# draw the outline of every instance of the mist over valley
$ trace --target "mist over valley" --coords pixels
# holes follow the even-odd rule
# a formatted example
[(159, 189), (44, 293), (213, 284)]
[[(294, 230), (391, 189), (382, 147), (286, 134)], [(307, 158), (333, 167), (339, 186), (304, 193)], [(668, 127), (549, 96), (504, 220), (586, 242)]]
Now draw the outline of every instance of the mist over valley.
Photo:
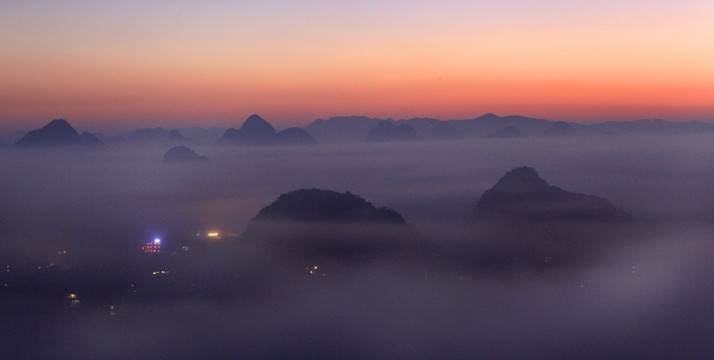
[[(0, 202), (3, 330), (6, 353), (29, 358), (166, 358), (170, 357), (355, 358), (673, 358), (700, 358), (714, 352), (709, 341), (714, 315), (708, 305), (714, 298), (709, 277), (714, 199), (711, 133), (536, 136), (523, 125), (519, 136), (488, 136), (509, 125), (437, 141), (364, 141), (369, 131), (358, 141), (329, 141), (305, 128), (319, 144), (217, 144), (218, 130), (208, 142), (166, 133), (152, 140), (102, 140), (101, 149), (79, 145), (1, 149)], [(184, 146), (178, 157), (189, 161), (163, 161), (174, 146)], [(495, 202), (482, 206), (480, 201), (490, 190)], [(280, 132), (272, 129), (262, 139), (274, 139)], [(386, 124), (380, 140), (393, 131)]]

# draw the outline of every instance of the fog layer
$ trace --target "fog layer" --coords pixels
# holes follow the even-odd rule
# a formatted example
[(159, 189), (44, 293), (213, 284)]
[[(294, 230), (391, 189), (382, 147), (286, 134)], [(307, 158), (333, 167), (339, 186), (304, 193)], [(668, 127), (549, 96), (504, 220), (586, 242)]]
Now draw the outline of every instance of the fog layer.
[[(178, 357), (325, 358), (705, 358), (714, 354), (709, 337), (714, 332), (713, 289), (710, 275), (714, 210), (712, 135), (658, 137), (586, 137), (574, 139), (483, 139), (420, 143), (359, 143), (270, 148), (198, 146), (192, 148), (211, 160), (194, 163), (163, 163), (164, 147), (115, 146), (103, 152), (1, 149), (0, 255), (9, 289), (0, 293), (3, 305), (2, 350), (18, 358), (165, 358)], [(462, 260), (519, 240), (511, 233), (485, 235), (468, 220), (479, 198), (509, 169), (525, 165), (535, 168), (546, 181), (568, 190), (603, 197), (636, 218), (635, 231), (605, 232), (594, 238), (582, 264), (541, 269), (485, 269)], [(285, 262), (259, 245), (240, 243), (249, 220), (280, 195), (304, 187), (356, 193), (376, 206), (393, 208), (410, 224), (420, 245), (444, 256), (424, 262), (409, 254), (318, 264), (314, 258), (296, 256)], [(143, 244), (160, 237), (165, 248), (178, 253), (166, 262), (136, 258)], [(33, 271), (54, 266), (84, 275), (66, 288)], [(186, 287), (177, 283), (137, 282), (143, 272), (161, 271), (181, 262), (170, 278), (186, 279)], [(222, 239), (208, 245), (199, 241), (206, 231), (220, 232)], [(142, 296), (164, 286), (171, 290), (167, 296)], [(69, 305), (68, 294), (78, 292), (82, 305)], [(302, 269), (319, 266), (312, 275)]]

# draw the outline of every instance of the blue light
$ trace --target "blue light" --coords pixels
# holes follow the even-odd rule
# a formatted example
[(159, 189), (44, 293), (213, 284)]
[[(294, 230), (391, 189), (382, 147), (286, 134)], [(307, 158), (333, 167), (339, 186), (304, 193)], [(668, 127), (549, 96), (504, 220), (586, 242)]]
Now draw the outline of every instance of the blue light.
[(160, 245), (159, 244), (161, 243), (161, 239), (159, 238), (155, 238), (154, 240), (154, 244)]

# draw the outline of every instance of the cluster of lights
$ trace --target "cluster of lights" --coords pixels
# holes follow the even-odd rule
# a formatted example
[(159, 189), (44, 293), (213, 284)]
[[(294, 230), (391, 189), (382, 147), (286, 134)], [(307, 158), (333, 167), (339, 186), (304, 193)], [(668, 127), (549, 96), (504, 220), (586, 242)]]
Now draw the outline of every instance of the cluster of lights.
[[(310, 275), (317, 275), (319, 272), (320, 268), (316, 265), (312, 266), (309, 266), (304, 268), (305, 272), (309, 274)], [(320, 274), (323, 276), (325, 276), (324, 272)]]
[(70, 307), (74, 307), (80, 305), (80, 301), (78, 295), (75, 293), (71, 293), (67, 295), (67, 299), (69, 299), (70, 303)]
[(160, 238), (156, 238), (151, 241), (152, 242), (147, 242), (141, 249), (146, 253), (160, 253), (161, 251), (161, 240)]

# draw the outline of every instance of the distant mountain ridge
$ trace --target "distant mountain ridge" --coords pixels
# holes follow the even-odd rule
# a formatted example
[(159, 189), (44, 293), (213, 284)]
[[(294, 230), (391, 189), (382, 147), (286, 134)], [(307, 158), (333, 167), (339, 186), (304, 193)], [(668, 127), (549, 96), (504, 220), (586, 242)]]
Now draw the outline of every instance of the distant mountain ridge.
[[(397, 120), (375, 118), (364, 116), (338, 116), (327, 119), (318, 119), (303, 127), (294, 127), (279, 132), (269, 123), (255, 114), (248, 118), (241, 128), (245, 132), (235, 128), (209, 128), (193, 127), (168, 130), (162, 127), (137, 129), (122, 136), (109, 136), (102, 134), (87, 134), (82, 136), (90, 143), (98, 143), (91, 136), (104, 143), (122, 143), (127, 142), (163, 145), (186, 145), (190, 143), (203, 144), (217, 143), (222, 144), (263, 145), (365, 142), (368, 134), (378, 126), (381, 121), (388, 121), (396, 127), (413, 128), (421, 139), (444, 140), (455, 140), (467, 138), (485, 138), (546, 137), (557, 138), (577, 136), (608, 135), (633, 136), (640, 135), (669, 135), (707, 133), (714, 133), (714, 122), (692, 121), (670, 121), (659, 119), (642, 119), (630, 121), (609, 121), (589, 124), (533, 118), (519, 115), (499, 116), (491, 112), (472, 119), (458, 120), (443, 120), (432, 118), (417, 118)], [(1, 134), (5, 144), (20, 143), (16, 147), (38, 146), (33, 144), (67, 143), (78, 142), (70, 130), (64, 135), (57, 133), (48, 139), (41, 140), (36, 129), (30, 132), (15, 131)], [(62, 140), (65, 135), (70, 137)]]
[(500, 116), (489, 112), (476, 118), (463, 120), (442, 120), (431, 118), (417, 118), (397, 120), (374, 118), (363, 116), (346, 116), (334, 117), (327, 120), (318, 119), (303, 128), (321, 142), (351, 142), (364, 141), (370, 132), (376, 128), (384, 120), (396, 125), (406, 124), (415, 129), (422, 139), (451, 139), (493, 137), (497, 138), (522, 137), (546, 137), (557, 138), (590, 135), (640, 135), (659, 134), (714, 133), (714, 122), (710, 123), (698, 121), (682, 122), (659, 120), (610, 121), (601, 123), (585, 124), (528, 117), (518, 115)]
[(501, 117), (492, 113), (488, 113), (474, 119), (464, 120), (452, 120), (448, 121), (451, 125), (460, 130), (468, 137), (483, 137), (496, 132), (506, 127), (511, 126), (527, 136), (531, 136), (540, 133), (556, 122), (549, 120), (525, 117), (518, 115), (513, 115)]

